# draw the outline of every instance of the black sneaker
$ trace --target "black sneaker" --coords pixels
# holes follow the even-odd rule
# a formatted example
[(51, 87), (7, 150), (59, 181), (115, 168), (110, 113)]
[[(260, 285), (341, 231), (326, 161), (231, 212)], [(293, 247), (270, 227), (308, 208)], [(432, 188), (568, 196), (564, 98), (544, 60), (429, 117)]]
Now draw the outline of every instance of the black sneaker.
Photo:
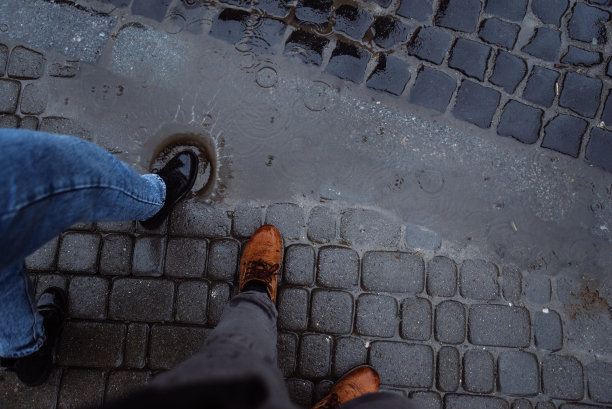
[(168, 216), (170, 212), (177, 202), (184, 198), (194, 185), (197, 176), (198, 164), (198, 158), (196, 154), (190, 151), (183, 151), (172, 158), (157, 174), (164, 180), (166, 187), (166, 196), (164, 204), (161, 210), (149, 219), (139, 222), (144, 228), (152, 230), (158, 228)]
[(51, 373), (54, 361), (54, 353), (56, 344), (67, 313), (67, 299), (65, 291), (56, 287), (51, 287), (44, 291), (37, 303), (37, 312), (41, 314), (43, 318), (43, 325), (45, 332), (46, 338), (43, 344), (39, 350), (29, 355), (20, 358), (12, 359), (2, 359), (2, 365), (8, 370), (15, 372), (20, 380), (27, 386), (37, 386), (45, 382)]

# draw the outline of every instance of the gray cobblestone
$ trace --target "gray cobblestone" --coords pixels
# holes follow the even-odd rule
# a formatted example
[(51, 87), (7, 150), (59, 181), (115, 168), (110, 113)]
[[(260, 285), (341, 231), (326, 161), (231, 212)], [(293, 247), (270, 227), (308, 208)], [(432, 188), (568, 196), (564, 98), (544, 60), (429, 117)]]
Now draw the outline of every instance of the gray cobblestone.
[(176, 321), (197, 324), (202, 324), (206, 323), (207, 306), (208, 298), (208, 293), (209, 287), (207, 282), (203, 281), (190, 281), (186, 282), (183, 282), (178, 285), (178, 290), (176, 310)]
[(536, 409), (556, 409), (555, 405), (553, 402), (549, 401), (545, 401), (541, 402), (538, 402), (536, 406)]
[(39, 84), (35, 83), (32, 83), (25, 86), (21, 94), (20, 110), (22, 114), (38, 115), (43, 113), (47, 106), (48, 90), (44, 88)]
[(124, 325), (112, 323), (80, 322), (71, 321), (67, 323), (62, 332), (58, 352), (58, 363), (65, 366), (88, 367), (100, 367), (104, 368), (113, 367), (117, 367), (122, 364), (124, 339), (126, 330)]
[(0, 128), (4, 128), (13, 129), (19, 128), (20, 120), (19, 116), (11, 115), (0, 114)]
[(175, 235), (186, 236), (224, 237), (229, 235), (231, 228), (231, 222), (225, 210), (221, 208), (194, 201), (183, 201), (176, 206), (170, 219), (170, 233)]
[(547, 304), (550, 300), (551, 293), (550, 278), (541, 274), (536, 272), (528, 275), (523, 280), (523, 293), (526, 298), (531, 301), (538, 304)]
[(64, 371), (62, 378), (62, 386), (60, 390), (58, 402), (58, 408), (63, 409), (71, 409), (77, 407), (84, 407), (86, 406), (97, 407), (101, 405), (104, 393), (104, 373), (98, 370), (84, 369), (71, 369)]
[(427, 300), (422, 298), (407, 298), (402, 302), (401, 309), (401, 333), (402, 338), (414, 340), (419, 340), (424, 341), (429, 339), (431, 335), (432, 319), (431, 303)]
[(10, 77), (22, 79), (37, 79), (41, 77), (43, 73), (45, 65), (45, 57), (40, 53), (30, 49), (21, 46), (17, 46), (12, 51), (10, 55), (7, 71), (7, 73)]
[(331, 362), (332, 338), (326, 335), (314, 334), (307, 334), (302, 336), (299, 349), (298, 362), (298, 373), (305, 378), (322, 378), (328, 375), (330, 368)]
[(460, 292), (463, 297), (479, 300), (495, 300), (498, 296), (498, 287), (497, 280), (498, 272), (497, 268), (494, 264), (481, 260), (467, 260), (463, 262), (460, 271)]
[(382, 384), (403, 387), (415, 387), (428, 388), (432, 386), (433, 380), (433, 354), (430, 346), (420, 345), (414, 345), (398, 342), (377, 341), (372, 344), (370, 350), (369, 363), (377, 369), (380, 375)]
[(447, 257), (438, 256), (435, 257), (427, 263), (427, 291), (429, 295), (447, 297), (451, 297), (456, 293), (457, 279), (457, 268), (455, 262)]
[(415, 253), (397, 252), (367, 252), (363, 257), (362, 286), (369, 291), (376, 291), (399, 292), (411, 294), (415, 294), (419, 293), (423, 290), (424, 282), (424, 263), (420, 255)]
[(172, 320), (172, 312), (174, 296), (174, 282), (168, 281), (145, 279), (122, 278), (114, 281), (111, 292), (110, 299), (109, 317), (113, 319), (122, 320), (147, 321), (168, 321)]
[(5, 44), (0, 44), (0, 76), (4, 75), (6, 70), (6, 66), (8, 61), (8, 48)]
[(369, 294), (362, 294), (357, 298), (356, 311), (356, 330), (358, 334), (369, 336), (384, 337), (388, 338), (394, 336), (398, 325), (398, 320), (397, 302), (393, 297), (381, 295)]
[(576, 358), (567, 356), (555, 355), (546, 355), (542, 361), (542, 386), (543, 392), (553, 398), (571, 400), (579, 400), (583, 398), (583, 371), (582, 366)]
[(166, 247), (166, 239), (162, 237), (137, 237), (135, 242), (132, 265), (132, 274), (139, 276), (148, 276), (157, 277), (163, 274), (164, 259)]
[(49, 409), (49, 403), (56, 404), (59, 388), (61, 371), (58, 369), (53, 369), (49, 378), (42, 385), (34, 387), (27, 387), (18, 379), (15, 373), (7, 371), (2, 371), (0, 378), (0, 402), (10, 402), (10, 409)]
[(318, 402), (327, 395), (330, 391), (334, 384), (332, 381), (328, 380), (322, 380), (315, 385), (314, 392), (314, 402)]
[(67, 288), (67, 279), (64, 275), (52, 274), (40, 274), (36, 283), (36, 298), (40, 297), (40, 296), (47, 288), (52, 287), (57, 287), (66, 290)]
[(239, 237), (246, 238), (250, 237), (258, 228), (262, 226), (263, 210), (260, 205), (248, 203), (240, 203), (234, 209), (232, 221), (232, 230), (233, 234)]
[(558, 407), (561, 409), (606, 409), (605, 407), (601, 406), (597, 406), (584, 404), (572, 403), (563, 403)]
[(434, 330), (435, 338), (440, 342), (451, 344), (459, 344), (463, 342), (465, 338), (465, 311), (463, 305), (455, 301), (445, 301), (437, 305), (435, 313)]
[(117, 399), (126, 397), (128, 395), (146, 384), (151, 378), (150, 372), (146, 371), (113, 371), (108, 378), (107, 386), (105, 394), (105, 402), (110, 402)]
[(448, 392), (453, 392), (457, 390), (460, 380), (460, 370), (461, 366), (459, 353), (454, 347), (444, 346), (438, 351), (437, 376), (437, 385), (438, 389)]
[(293, 403), (303, 408), (310, 408), (313, 402), (314, 387), (313, 383), (307, 380), (297, 379), (287, 379), (287, 386), (290, 397)]
[(594, 362), (586, 366), (586, 371), (589, 395), (592, 400), (596, 402), (607, 403), (612, 403), (612, 364), (604, 362)]
[(207, 270), (207, 275), (210, 279), (217, 280), (231, 281), (235, 278), (239, 261), (240, 249), (240, 245), (236, 240), (230, 239), (224, 239), (220, 240), (211, 241), (209, 259)]
[(314, 281), (314, 275), (315, 253), (313, 247), (308, 245), (297, 244), (287, 247), (285, 254), (283, 277), (283, 281), (288, 284), (299, 285), (312, 285)]
[(140, 369), (145, 367), (146, 361), (146, 355), (148, 344), (149, 332), (149, 325), (142, 323), (133, 323), (128, 326), (127, 331), (124, 361), (124, 366), (127, 368), (135, 368)]
[(533, 409), (533, 407), (530, 401), (526, 399), (522, 398), (520, 399), (516, 399), (512, 402), (511, 409)]
[(472, 305), (469, 310), (469, 318), (468, 322), (469, 330), (469, 340), (472, 344), (479, 345), (514, 347), (528, 347), (530, 344), (530, 323), (529, 314), (526, 309), (519, 307), (513, 307), (497, 305)]
[(55, 237), (26, 258), (25, 261), (25, 265), (28, 270), (43, 271), (53, 270), (55, 268), (59, 237)]
[(168, 242), (168, 246), (166, 254), (165, 271), (165, 275), (173, 277), (179, 277), (198, 278), (203, 276), (206, 264), (207, 250), (207, 244), (206, 240), (193, 239), (187, 238), (171, 238)]
[(305, 226), (304, 213), (301, 207), (292, 203), (278, 203), (276, 204), (272, 204), (267, 210), (265, 221), (266, 224), (277, 227), (285, 240), (296, 240), (302, 237)]
[(207, 310), (207, 315), (208, 323), (215, 326), (219, 321), (224, 310), (231, 297), (231, 290), (229, 285), (225, 283), (217, 283), (212, 283), (209, 298), (209, 302)]
[(521, 295), (522, 279), (521, 273), (519, 269), (515, 267), (507, 267), (503, 267), (500, 279), (500, 283), (502, 290), (503, 295), (506, 300), (511, 302), (516, 303), (520, 300)]
[(408, 394), (417, 408), (424, 409), (442, 409), (442, 400), (441, 396), (437, 393), (432, 391), (415, 391)]
[(365, 343), (362, 339), (355, 337), (342, 337), (335, 340), (335, 350), (333, 356), (333, 378), (339, 378), (356, 366), (364, 364), (367, 362), (367, 349)]
[(331, 209), (321, 206), (317, 206), (311, 210), (307, 230), (307, 235), (310, 240), (317, 243), (328, 243), (335, 240), (336, 236), (337, 220), (337, 216)]
[(20, 90), (21, 86), (19, 82), (11, 80), (4, 79), (0, 79), (0, 113), (12, 114), (16, 112)]
[(537, 310), (534, 314), (534, 321), (533, 326), (534, 336), (534, 340), (536, 347), (552, 351), (556, 351), (561, 349), (563, 345), (562, 322), (557, 312), (550, 310), (549, 309), (548, 314)]
[(283, 332), (278, 335), (277, 349), (278, 359), (278, 366), (284, 377), (289, 377), (293, 375), (295, 371), (297, 362), (297, 350), (298, 338), (296, 334), (292, 333)]
[(20, 119), (19, 127), (20, 129), (31, 130), (37, 130), (38, 128), (38, 118), (37, 118), (33, 116), (25, 116)]
[(477, 393), (490, 393), (494, 390), (495, 376), (495, 370), (493, 358), (489, 352), (480, 350), (469, 350), (465, 352), (463, 359), (463, 386), (466, 391)]
[(98, 229), (103, 232), (120, 233), (125, 233), (134, 231), (134, 221), (120, 221), (118, 222), (105, 222), (97, 223)]
[(444, 399), (445, 405), (444, 404), (445, 409), (463, 409), (467, 408), (474, 409), (509, 409), (509, 405), (507, 401), (503, 399), (495, 397), (469, 395), (447, 394)]
[(132, 257), (134, 242), (133, 238), (131, 236), (123, 234), (110, 234), (103, 237), (99, 266), (100, 273), (111, 275), (127, 275), (131, 272)]
[(308, 323), (308, 306), (309, 294), (305, 289), (297, 288), (283, 288), (279, 290), (278, 299), (278, 324), (279, 328), (291, 330), (306, 330)]
[(151, 342), (149, 354), (149, 366), (153, 369), (168, 369), (181, 362), (199, 351), (210, 330), (203, 328), (186, 327), (176, 326), (153, 325), (151, 329)]
[(335, 334), (350, 333), (353, 320), (353, 299), (350, 293), (339, 291), (315, 290), (312, 293), (310, 320), (310, 327), (312, 330)]
[(95, 273), (97, 269), (98, 250), (100, 245), (100, 238), (97, 234), (81, 233), (67, 233), (62, 237), (58, 260), (58, 269), (71, 272), (91, 273)]
[(319, 250), (317, 266), (317, 284), (321, 286), (332, 288), (349, 289), (358, 285), (359, 281), (359, 257), (356, 251), (349, 248), (337, 247), (324, 247)]
[(499, 390), (505, 394), (510, 395), (527, 395), (534, 396), (538, 394), (539, 390), (539, 367), (537, 359), (535, 355), (526, 352), (518, 351), (504, 351), (500, 353), (498, 360), (498, 378)]
[(109, 284), (106, 279), (98, 277), (75, 277), (70, 281), (69, 290), (69, 309), (71, 317), (95, 319), (106, 319), (107, 299)]
[(401, 235), (400, 223), (394, 219), (375, 211), (364, 209), (348, 209), (341, 212), (340, 231), (340, 236), (342, 241), (350, 245), (363, 245), (389, 247), (396, 247), (399, 243)]

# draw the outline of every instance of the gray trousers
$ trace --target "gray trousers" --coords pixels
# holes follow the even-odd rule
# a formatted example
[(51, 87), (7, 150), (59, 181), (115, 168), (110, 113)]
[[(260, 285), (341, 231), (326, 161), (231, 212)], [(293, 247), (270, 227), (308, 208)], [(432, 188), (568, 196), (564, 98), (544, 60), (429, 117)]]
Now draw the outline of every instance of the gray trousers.
[[(197, 385), (216, 385), (215, 389), (226, 396), (221, 396), (219, 400), (243, 398), (240, 402), (229, 405), (227, 407), (240, 407), (278, 409), (297, 408), (290, 400), (283, 377), (277, 366), (277, 309), (265, 293), (254, 291), (247, 291), (234, 297), (226, 308), (219, 323), (206, 340), (201, 351), (169, 371), (160, 375), (151, 382), (147, 389), (161, 396), (179, 388)], [(342, 405), (342, 409), (376, 408), (411, 409), (414, 407), (408, 399), (392, 393), (377, 393), (364, 396)]]

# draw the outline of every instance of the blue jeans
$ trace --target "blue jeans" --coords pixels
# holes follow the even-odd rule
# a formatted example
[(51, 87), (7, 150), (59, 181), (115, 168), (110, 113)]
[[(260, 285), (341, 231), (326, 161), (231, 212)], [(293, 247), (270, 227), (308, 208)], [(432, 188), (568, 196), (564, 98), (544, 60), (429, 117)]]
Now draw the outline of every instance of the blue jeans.
[(36, 352), (45, 340), (41, 317), (36, 315), (30, 282), (22, 270), (24, 258), (74, 223), (133, 220), (146, 220), (162, 209), (166, 193), (166, 186), (160, 177), (153, 174), (141, 175), (103, 149), (93, 144), (74, 137), (22, 130), (0, 129), (0, 258), (0, 358), (17, 358)]

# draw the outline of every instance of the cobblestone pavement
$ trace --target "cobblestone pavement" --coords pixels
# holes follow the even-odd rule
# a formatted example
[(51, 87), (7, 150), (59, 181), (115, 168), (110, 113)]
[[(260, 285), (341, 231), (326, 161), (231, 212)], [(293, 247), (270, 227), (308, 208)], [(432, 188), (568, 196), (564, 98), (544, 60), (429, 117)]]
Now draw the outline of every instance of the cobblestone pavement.
[[(366, 207), (245, 202), (234, 205), (210, 205), (191, 199), (177, 208), (166, 225), (152, 233), (131, 222), (75, 225), (25, 260), (38, 294), (51, 285), (63, 287), (69, 292), (70, 316), (59, 346), (58, 366), (48, 382), (40, 388), (26, 388), (10, 373), (0, 372), (0, 406), (10, 408), (67, 408), (119, 397), (194, 353), (217, 323), (227, 301), (236, 291), (236, 271), (241, 249), (252, 232), (264, 222), (278, 226), (285, 238), (285, 261), (279, 288), (279, 364), (294, 400), (306, 408), (327, 392), (333, 381), (355, 364), (370, 363), (381, 372), (383, 388), (417, 399), (423, 408), (582, 409), (612, 407), (609, 287), (586, 280), (578, 270), (564, 270), (553, 276), (484, 258), (463, 258), (447, 253), (437, 233), (399, 220), (391, 214)], [(6, 27), (0, 22), (0, 127), (18, 127), (70, 134), (90, 139), (90, 130), (68, 115), (58, 115), (48, 107), (63, 103), (48, 91), (48, 80), (77, 78), (82, 64), (96, 64), (122, 10), (168, 24), (168, 30), (207, 34), (263, 52), (290, 54), (331, 74), (453, 116), (503, 135), (584, 159), (611, 172), (612, 166), (610, 73), (610, 1), (471, 1), (385, 0), (340, 4), (324, 1), (221, 2), (126, 0), (69, 2), (87, 13), (97, 42), (83, 42), (60, 31), (50, 36), (37, 35), (34, 28), (26, 28), (5, 40)], [(72, 45), (63, 56), (42, 51), (64, 41)], [(124, 92), (122, 86), (105, 86), (95, 92), (116, 96)], [(581, 344), (580, 331), (601, 337)], [(60, 22), (63, 16), (50, 7), (48, 15)], [(38, 2), (25, 2), (23, 7), (42, 7)]]

